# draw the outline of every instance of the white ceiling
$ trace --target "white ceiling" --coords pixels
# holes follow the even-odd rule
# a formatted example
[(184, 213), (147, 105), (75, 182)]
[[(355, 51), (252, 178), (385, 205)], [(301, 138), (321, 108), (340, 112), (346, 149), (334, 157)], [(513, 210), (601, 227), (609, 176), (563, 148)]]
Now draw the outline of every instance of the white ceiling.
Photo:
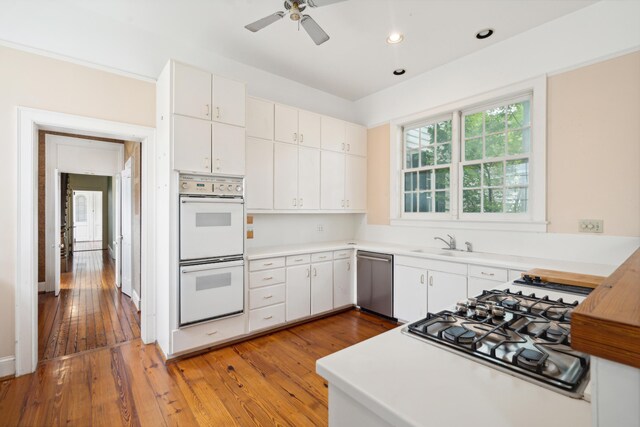
[[(89, 20), (93, 17), (112, 20), (120, 28), (124, 26), (158, 36), (158, 40), (172, 40), (203, 49), (350, 100), (356, 100), (463, 56), (594, 3), (594, 0), (351, 0), (307, 11), (325, 30), (332, 39), (317, 47), (302, 29), (298, 32), (296, 23), (286, 18), (256, 33), (251, 33), (242, 27), (247, 24), (283, 8), (282, 0), (108, 0), (67, 0), (55, 2), (59, 12), (83, 19), (83, 31), (97, 31), (105, 26), (96, 25), (94, 30)], [(401, 31), (405, 36), (405, 41), (398, 45), (388, 45), (385, 41), (389, 31)], [(487, 26), (495, 29), (495, 36), (483, 41), (477, 40), (474, 33)], [(0, 10), (6, 20), (10, 20), (11, 7), (6, 7), (17, 0), (3, 0)], [(401, 77), (392, 76), (395, 68), (407, 68), (407, 73)], [(69, 46), (69, 52), (55, 52), (73, 57), (73, 47)], [(56, 33), (46, 35), (55, 40)]]

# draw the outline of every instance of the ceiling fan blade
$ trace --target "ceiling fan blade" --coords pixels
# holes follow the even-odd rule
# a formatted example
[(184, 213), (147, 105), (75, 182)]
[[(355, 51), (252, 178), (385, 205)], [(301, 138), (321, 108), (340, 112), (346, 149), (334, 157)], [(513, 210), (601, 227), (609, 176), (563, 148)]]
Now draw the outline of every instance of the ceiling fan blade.
[(245, 26), (245, 28), (253, 32), (256, 32), (273, 23), (283, 18), (285, 14), (284, 12), (277, 12), (267, 16)]
[(346, 1), (347, 0), (307, 0), (306, 2), (309, 6), (314, 7), (319, 7), (329, 5), (335, 3)]
[(308, 15), (304, 15), (300, 22), (303, 27), (312, 39), (317, 46), (329, 40), (329, 35), (317, 24), (315, 20)]

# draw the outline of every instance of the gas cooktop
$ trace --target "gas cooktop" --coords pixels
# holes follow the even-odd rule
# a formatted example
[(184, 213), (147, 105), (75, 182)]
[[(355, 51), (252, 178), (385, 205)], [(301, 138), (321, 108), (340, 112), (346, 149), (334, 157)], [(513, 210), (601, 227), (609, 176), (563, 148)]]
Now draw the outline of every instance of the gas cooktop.
[(589, 376), (589, 355), (571, 349), (570, 321), (572, 312), (579, 302), (566, 302), (561, 298), (557, 300), (508, 290), (483, 291), (482, 295), (458, 303), (455, 311), (445, 310), (435, 314), (429, 313), (426, 318), (409, 325), (402, 332), (437, 344), (447, 349), (496, 368), (515, 376), (525, 379), (575, 398), (581, 398)]

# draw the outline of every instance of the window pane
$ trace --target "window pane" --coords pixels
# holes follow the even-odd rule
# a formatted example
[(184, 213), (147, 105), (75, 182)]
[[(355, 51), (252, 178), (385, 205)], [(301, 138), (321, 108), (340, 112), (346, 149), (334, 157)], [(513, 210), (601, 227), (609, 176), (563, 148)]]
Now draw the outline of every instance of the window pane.
[(469, 165), (463, 167), (463, 185), (465, 188), (474, 187), (480, 187), (481, 183), (481, 164), (475, 165)]
[(527, 213), (527, 208), (528, 200), (527, 198), (528, 194), (527, 188), (507, 188), (505, 194), (505, 211), (509, 213)]
[(437, 125), (437, 143), (444, 143), (452, 141), (452, 124), (451, 119), (447, 121), (439, 122)]
[(500, 132), (505, 130), (506, 124), (506, 115), (505, 113), (506, 107), (498, 107), (493, 109), (487, 110), (485, 113), (485, 132), (488, 133)]
[(448, 168), (435, 169), (435, 189), (449, 189), (450, 181), (450, 169)]
[(506, 164), (505, 183), (509, 186), (513, 186), (528, 185), (528, 159), (518, 159), (520, 160), (507, 161)]
[(451, 163), (451, 145), (449, 142), (448, 144), (440, 145), (437, 146), (437, 163), (440, 164), (447, 164)]
[(415, 150), (419, 149), (419, 134), (418, 129), (410, 129), (406, 131), (405, 136), (405, 146), (407, 151), (411, 150)]
[(465, 138), (482, 135), (483, 129), (483, 114), (484, 113), (480, 112), (472, 115), (465, 115), (465, 122), (464, 127), (465, 125), (464, 134)]
[(412, 208), (412, 212), (417, 212), (417, 193), (413, 192), (412, 194), (411, 192)]
[(482, 144), (483, 144), (482, 138), (476, 138), (470, 139), (465, 141), (465, 160), (469, 161), (470, 160), (474, 160), (481, 159), (483, 156)]
[(417, 152), (412, 152), (411, 157), (411, 166), (409, 167), (415, 168), (419, 167), (419, 153)]
[(472, 213), (476, 212), (480, 212), (481, 205), (480, 196), (480, 190), (463, 190), (463, 211), (466, 212)]
[(496, 134), (487, 136), (486, 139), (485, 156), (486, 158), (497, 157), (503, 157), (505, 154), (505, 133)]
[(430, 125), (421, 128), (421, 136), (422, 146), (428, 145), (433, 143), (435, 139), (434, 136), (434, 125)]
[(512, 104), (507, 107), (508, 113), (507, 119), (508, 121), (508, 127), (511, 129), (524, 127), (530, 125), (530, 104), (528, 100), (516, 104)]
[(434, 147), (426, 147), (421, 150), (421, 166), (429, 166), (434, 165)]
[(407, 172), (409, 173), (405, 173), (405, 186), (404, 190), (407, 191), (413, 191), (417, 189), (417, 173), (415, 172)]
[(494, 162), (492, 163), (484, 163), (483, 165), (484, 179), (483, 186), (502, 186), (504, 181), (504, 166), (503, 162)]
[(411, 202), (411, 194), (413, 193), (405, 193), (404, 199), (405, 197), (404, 204), (404, 211), (407, 212), (411, 212), (412, 207)]
[(503, 212), (503, 189), (484, 189), (483, 194), (484, 212)]
[(432, 172), (430, 171), (422, 171), (420, 172), (419, 173), (419, 189), (422, 190), (430, 190), (431, 188), (431, 179)]
[(422, 212), (432, 212), (432, 193), (430, 192), (421, 192), (423, 193), (419, 193), (419, 211)]
[(435, 212), (449, 212), (449, 191), (436, 191), (435, 194)]
[(508, 154), (515, 154), (528, 153), (530, 148), (530, 128), (514, 131), (510, 131), (508, 134)]

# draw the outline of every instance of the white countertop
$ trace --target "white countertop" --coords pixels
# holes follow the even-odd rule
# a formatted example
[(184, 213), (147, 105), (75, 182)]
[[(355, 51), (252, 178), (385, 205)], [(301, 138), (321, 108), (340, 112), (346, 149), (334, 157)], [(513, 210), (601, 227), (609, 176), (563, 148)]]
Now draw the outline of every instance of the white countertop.
[(610, 275), (618, 266), (612, 265), (585, 263), (538, 258), (476, 252), (472, 253), (457, 251), (452, 256), (449, 251), (437, 248), (402, 245), (379, 242), (356, 241), (354, 240), (303, 244), (299, 245), (277, 246), (247, 249), (247, 259), (251, 260), (307, 253), (348, 249), (364, 250), (412, 257), (434, 259), (444, 261), (500, 267), (526, 271), (532, 268), (541, 268), (604, 276)]
[(402, 333), (399, 327), (323, 358), (317, 361), (317, 372), (336, 387), (394, 426), (427, 426), (458, 425), (503, 427), (522, 426), (591, 426), (591, 405), (584, 400), (571, 398), (515, 377)]

